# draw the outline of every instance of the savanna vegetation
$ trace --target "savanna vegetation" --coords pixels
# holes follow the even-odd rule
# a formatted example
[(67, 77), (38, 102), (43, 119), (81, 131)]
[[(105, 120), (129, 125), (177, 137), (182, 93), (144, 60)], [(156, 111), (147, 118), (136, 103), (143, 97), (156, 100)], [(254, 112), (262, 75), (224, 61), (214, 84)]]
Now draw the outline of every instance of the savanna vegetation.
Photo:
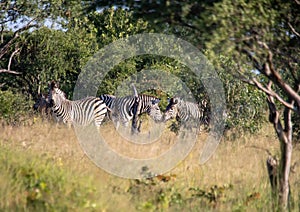
[[(239, 0), (193, 1), (63, 1), (53, 0), (49, 2), (17, 0), (0, 2), (0, 118), (2, 123), (0, 141), (0, 209), (7, 211), (24, 210), (48, 211), (83, 210), (98, 211), (129, 210), (153, 211), (160, 210), (243, 210), (299, 210), (299, 198), (298, 149), (300, 104), (299, 47), (300, 27), (299, 20), (300, 6), (297, 0), (287, 2), (278, 0), (252, 1)], [(113, 42), (139, 33), (156, 33), (173, 34), (193, 44), (208, 58), (215, 68), (223, 84), (226, 101), (226, 126), (223, 138), (216, 153), (205, 165), (199, 165), (198, 156), (208, 132), (201, 134), (192, 153), (169, 173), (149, 179), (137, 180), (127, 180), (110, 175), (98, 168), (86, 157), (76, 141), (76, 137), (71, 129), (42, 120), (32, 107), (39, 94), (48, 92), (48, 82), (55, 79), (71, 99), (78, 76), (96, 52)], [(162, 70), (181, 79), (191, 91), (198, 102), (205, 99), (209, 102), (209, 97), (203, 85), (185, 65), (171, 58), (155, 55), (142, 55), (126, 59), (109, 71), (100, 85), (97, 94), (106, 93), (113, 94), (123, 81), (132, 75), (151, 69)], [(158, 89), (143, 91), (161, 97), (161, 110), (165, 109), (167, 97), (174, 95)], [(119, 138), (108, 142), (122, 142), (108, 122), (102, 129), (104, 136)], [(167, 128), (159, 141), (169, 146), (176, 135)], [(276, 161), (271, 173), (267, 171), (266, 161), (268, 157)], [(155, 77), (146, 83), (156, 84)]]

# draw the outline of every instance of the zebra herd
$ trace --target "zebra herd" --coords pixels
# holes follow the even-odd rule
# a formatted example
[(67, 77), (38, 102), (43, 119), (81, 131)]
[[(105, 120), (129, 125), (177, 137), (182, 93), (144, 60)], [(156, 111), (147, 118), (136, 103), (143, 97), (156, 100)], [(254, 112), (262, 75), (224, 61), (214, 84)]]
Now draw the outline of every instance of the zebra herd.
[[(49, 85), (49, 91), (48, 95), (41, 95), (33, 106), (35, 110), (42, 111), (47, 114), (51, 113), (57, 120), (61, 120), (69, 126), (74, 125), (81, 125), (85, 126), (93, 123), (98, 129), (106, 116), (114, 122), (117, 129), (121, 125), (125, 127), (128, 127), (131, 120), (133, 127), (135, 118), (143, 114), (147, 114), (149, 116), (156, 122), (166, 122), (171, 119), (175, 118), (184, 123), (190, 120), (198, 126), (202, 124), (207, 124), (207, 118), (204, 112), (206, 105), (204, 102), (197, 104), (191, 102), (185, 101), (178, 97), (174, 97), (170, 99), (168, 104), (164, 113), (161, 112), (159, 105), (160, 99), (153, 96), (142, 94), (136, 94), (132, 96), (118, 97), (107, 94), (103, 94), (98, 97), (87, 97), (83, 99), (74, 101), (68, 100), (64, 92), (60, 90), (56, 82), (52, 81)], [(140, 125), (137, 130), (140, 131)]]
[[(137, 113), (139, 115), (146, 113), (155, 121), (157, 122), (161, 120), (162, 119), (162, 115), (159, 107), (158, 104), (161, 100), (157, 98), (152, 96), (142, 94), (137, 96), (138, 100), (132, 96), (120, 97), (118, 98), (112, 95), (104, 94), (99, 97), (106, 105), (111, 113), (111, 118), (116, 124), (116, 126), (117, 130), (120, 124), (120, 122), (123, 126), (127, 127), (129, 126), (130, 120), (132, 120), (135, 113)], [(137, 101), (140, 102), (140, 108), (135, 112), (135, 104)]]

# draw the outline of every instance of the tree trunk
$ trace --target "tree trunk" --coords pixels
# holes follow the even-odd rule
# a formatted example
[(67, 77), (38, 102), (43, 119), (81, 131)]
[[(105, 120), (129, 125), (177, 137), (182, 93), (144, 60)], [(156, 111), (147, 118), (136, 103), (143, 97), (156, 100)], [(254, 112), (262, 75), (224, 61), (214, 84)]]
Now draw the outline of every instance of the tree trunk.
[(292, 154), (292, 148), (293, 150), (292, 144), (292, 140), (286, 137), (287, 138), (283, 141), (281, 141), (281, 154), (280, 173), (279, 172), (280, 180), (280, 190), (279, 197), (280, 205), (284, 207), (282, 208), (287, 208), (289, 201), (290, 190), (289, 183), (289, 177), (291, 164)]
[(269, 96), (267, 101), (269, 108), (269, 120), (273, 125), (278, 137), (280, 142), (281, 152), (280, 162), (278, 168), (278, 163), (271, 163), (275, 161), (273, 161), (269, 158), (267, 162), (268, 171), (269, 173), (270, 181), (274, 196), (278, 204), (281, 209), (286, 210), (288, 207), (290, 192), (289, 182), (289, 178), (291, 163), (293, 146), (292, 145), (292, 129), (291, 114), (291, 110), (286, 107), (284, 111), (284, 129), (281, 123), (279, 116), (279, 112), (276, 108), (273, 98)]

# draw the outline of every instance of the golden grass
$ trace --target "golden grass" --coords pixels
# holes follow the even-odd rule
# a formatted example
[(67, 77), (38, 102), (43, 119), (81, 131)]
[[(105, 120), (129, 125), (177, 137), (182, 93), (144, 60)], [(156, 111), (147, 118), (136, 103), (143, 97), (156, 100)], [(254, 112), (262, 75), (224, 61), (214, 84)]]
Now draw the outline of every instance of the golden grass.
[[(189, 188), (201, 188), (207, 191), (213, 186), (233, 185), (232, 191), (228, 191), (226, 199), (213, 206), (220, 210), (243, 209), (249, 210), (261, 208), (267, 210), (271, 207), (270, 203), (266, 203), (270, 190), (266, 167), (267, 149), (273, 154), (279, 153), (279, 144), (271, 126), (264, 126), (257, 135), (245, 135), (235, 141), (230, 141), (230, 135), (227, 134), (210, 160), (203, 165), (199, 165), (199, 156), (207, 135), (204, 133), (199, 136), (197, 143), (188, 157), (166, 175), (170, 176), (167, 183), (156, 179), (154, 186), (147, 185), (149, 190), (137, 191), (131, 188), (141, 189), (134, 181), (121, 178), (111, 175), (100, 169), (83, 153), (73, 129), (69, 129), (63, 125), (54, 125), (46, 122), (38, 121), (31, 126), (12, 127), (8, 126), (2, 128), (0, 132), (0, 146), (20, 149), (25, 152), (30, 152), (39, 155), (46, 155), (54, 159), (56, 165), (82, 176), (92, 177), (92, 182), (97, 191), (102, 210), (113, 211), (133, 210), (153, 207), (148, 201), (163, 189), (174, 192), (178, 192), (184, 196), (190, 195)], [(111, 148), (118, 152), (139, 158), (154, 157), (171, 148), (176, 138), (175, 134), (165, 129), (158, 141), (161, 145), (150, 144), (144, 145), (137, 145), (127, 141), (114, 130), (113, 125), (109, 123), (102, 126), (101, 133)], [(297, 202), (299, 195), (299, 173), (295, 165), (295, 170), (291, 175), (291, 181), (293, 196)], [(300, 161), (300, 147), (296, 144), (293, 154), (293, 164)], [(190, 210), (197, 206), (198, 202), (189, 202), (182, 206)], [(161, 205), (160, 210), (168, 209), (168, 206)], [(147, 132), (143, 138), (147, 139)], [(248, 200), (253, 196), (257, 198)]]

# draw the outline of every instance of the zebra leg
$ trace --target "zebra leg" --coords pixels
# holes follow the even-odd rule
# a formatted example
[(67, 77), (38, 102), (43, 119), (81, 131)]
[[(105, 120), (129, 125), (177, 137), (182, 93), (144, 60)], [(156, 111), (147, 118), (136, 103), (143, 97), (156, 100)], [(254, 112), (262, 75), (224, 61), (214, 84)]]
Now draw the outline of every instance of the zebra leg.
[(140, 129), (142, 121), (138, 121), (138, 123), (133, 124), (131, 127), (131, 132), (132, 134), (136, 134), (140, 133)]
[(101, 115), (96, 117), (95, 118), (94, 122), (97, 129), (99, 131), (100, 126), (102, 123), (106, 115), (106, 113), (105, 113)]
[(115, 125), (116, 130), (118, 130), (120, 126), (120, 121), (118, 120), (116, 120)]
[(141, 131), (142, 120), (139, 120), (139, 123), (137, 128), (138, 132), (142, 132)]
[(70, 121), (64, 121), (67, 125), (68, 129), (71, 129), (72, 127), (72, 122)]

